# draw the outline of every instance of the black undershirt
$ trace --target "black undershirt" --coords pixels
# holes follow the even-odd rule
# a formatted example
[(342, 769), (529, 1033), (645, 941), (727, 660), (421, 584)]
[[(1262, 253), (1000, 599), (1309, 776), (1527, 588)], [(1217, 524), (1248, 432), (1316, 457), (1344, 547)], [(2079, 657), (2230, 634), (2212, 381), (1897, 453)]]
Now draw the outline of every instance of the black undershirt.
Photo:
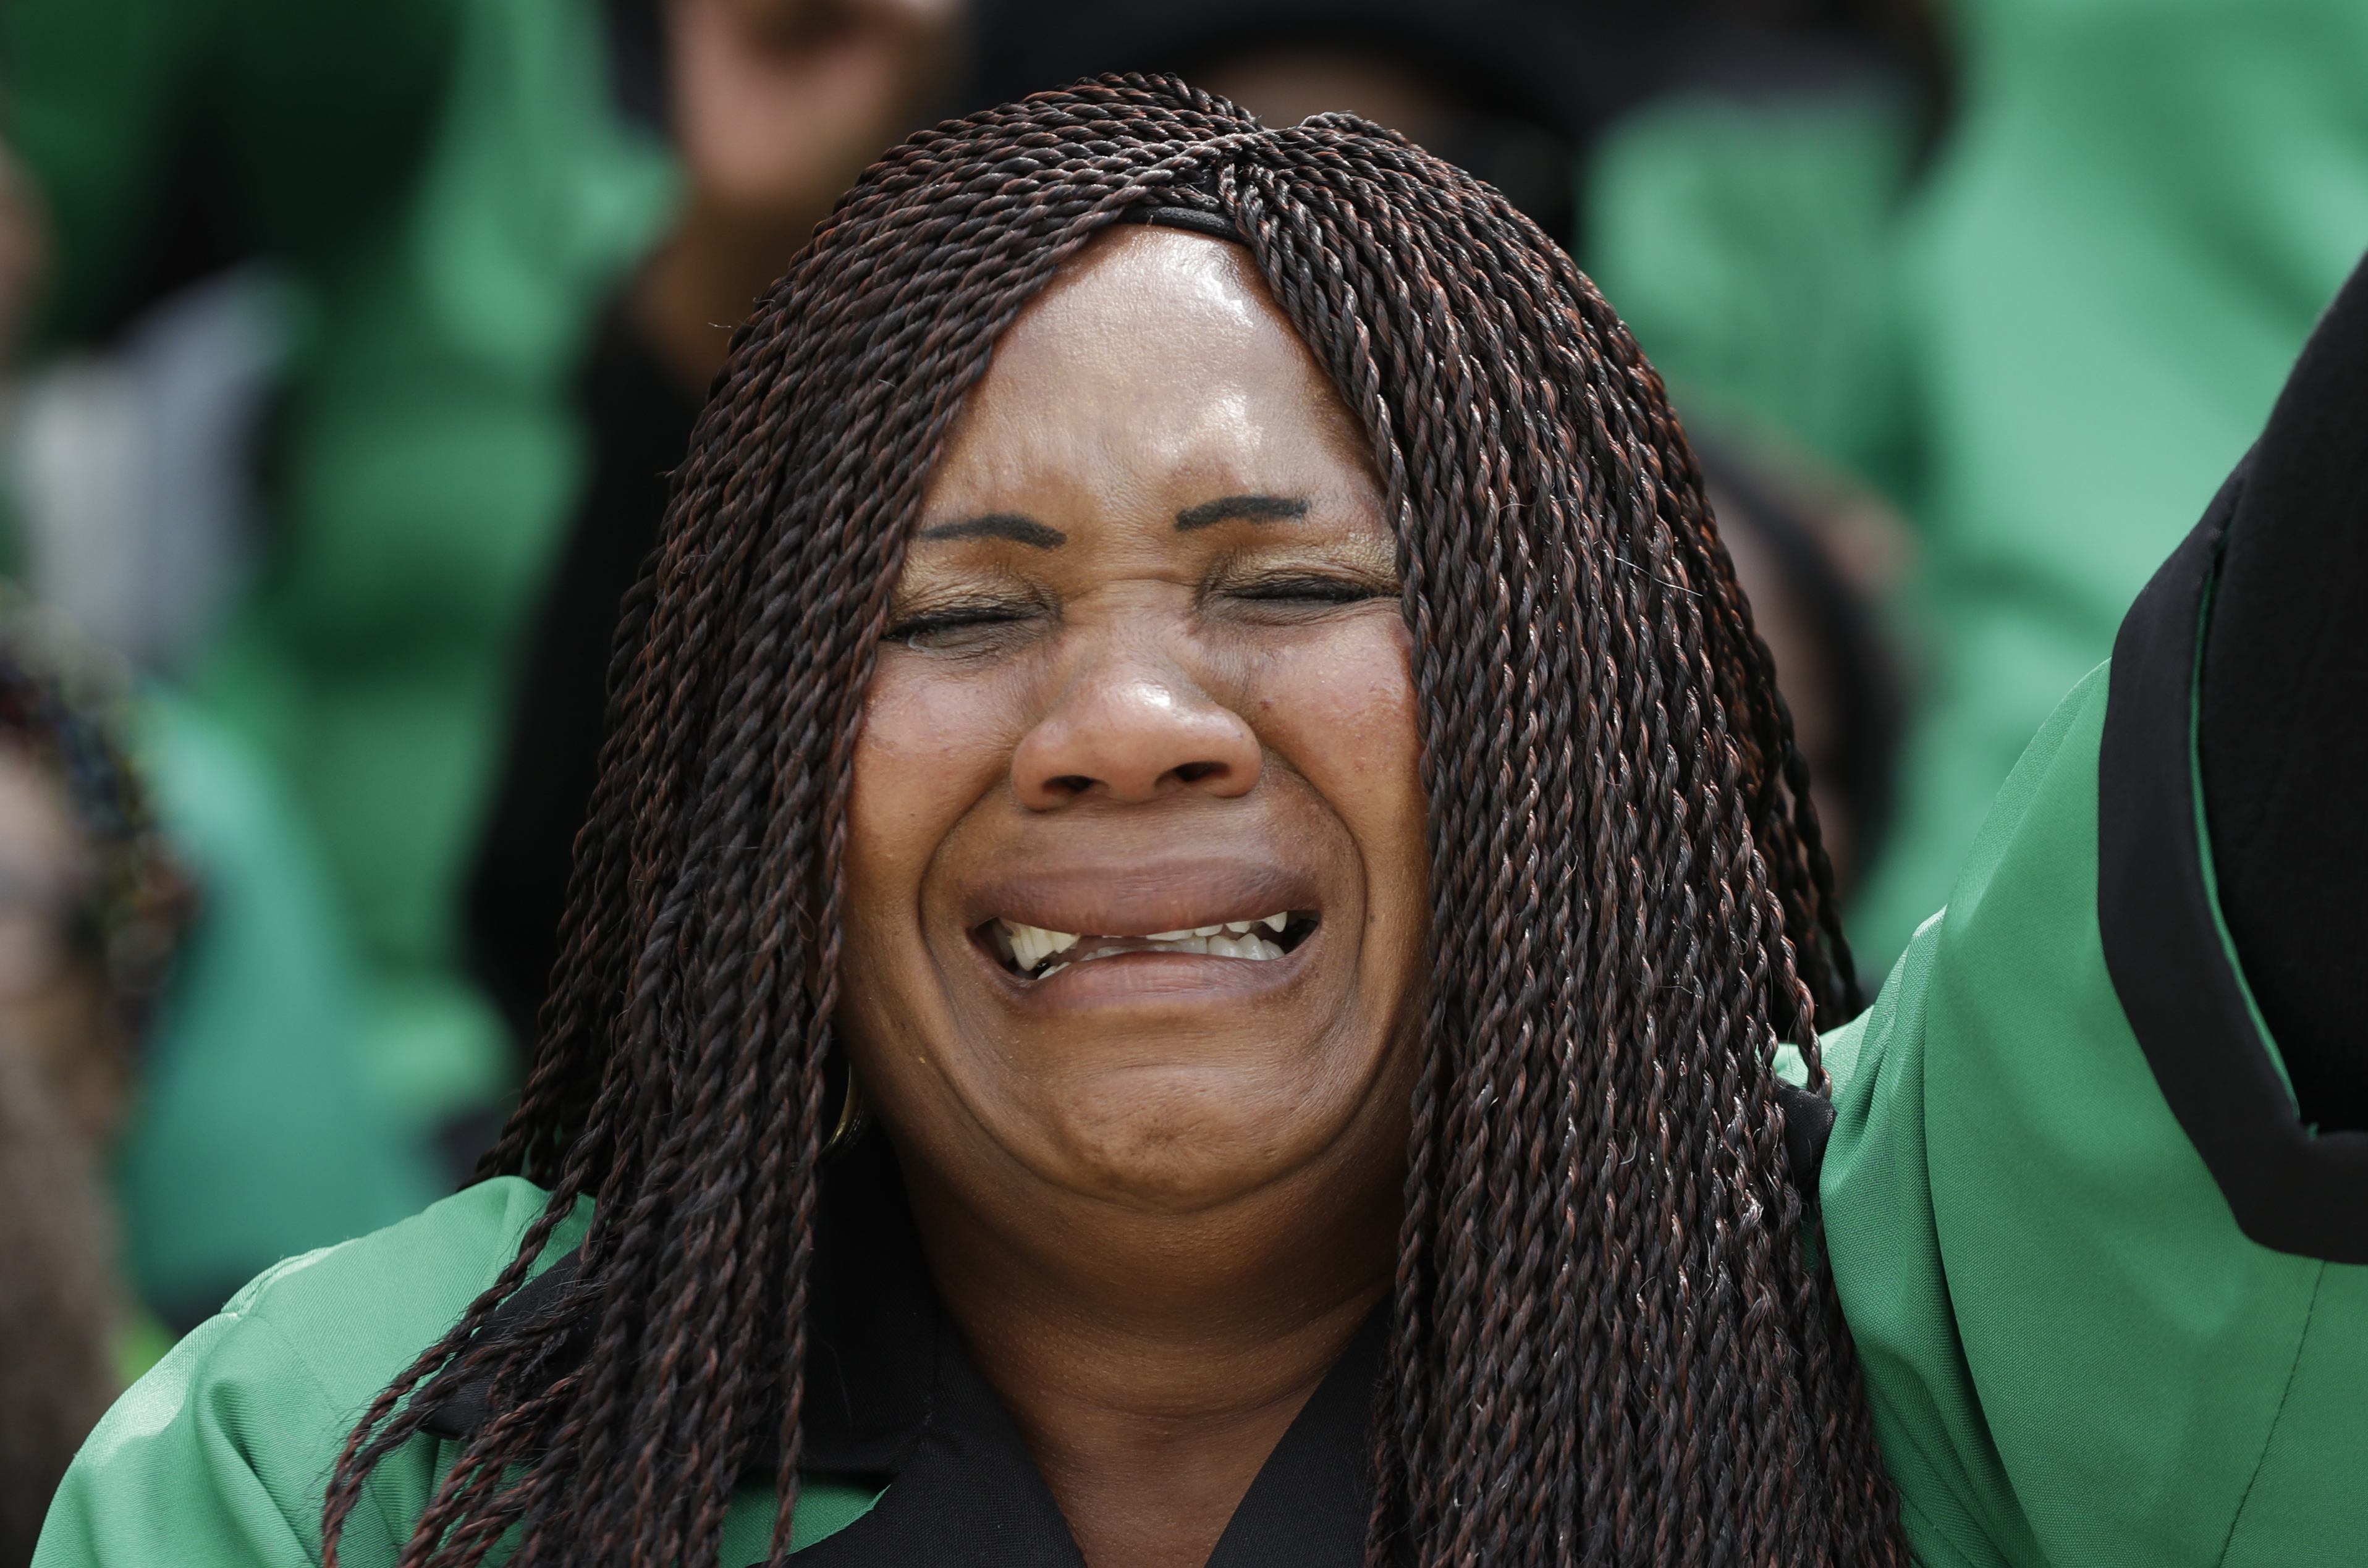
[(2305, 1121), (2328, 1131), (2368, 1129), (2368, 1033), (2362, 1026), (2362, 982), (2368, 977), (2368, 263), (2362, 263), (2329, 309), (2301, 357), (2248, 464), (2226, 538), (2202, 658), (2198, 750), (2221, 909), (2251, 992), (2283, 1057)]

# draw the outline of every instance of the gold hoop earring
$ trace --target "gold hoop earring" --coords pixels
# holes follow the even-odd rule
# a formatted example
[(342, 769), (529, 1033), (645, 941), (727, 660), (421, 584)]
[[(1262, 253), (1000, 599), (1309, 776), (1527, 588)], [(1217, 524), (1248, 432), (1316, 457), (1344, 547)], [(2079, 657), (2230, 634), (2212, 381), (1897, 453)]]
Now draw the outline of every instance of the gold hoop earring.
[(834, 1129), (820, 1153), (820, 1160), (826, 1161), (833, 1159), (859, 1142), (869, 1127), (871, 1119), (870, 1107), (850, 1065), (848, 1069), (841, 1108)]

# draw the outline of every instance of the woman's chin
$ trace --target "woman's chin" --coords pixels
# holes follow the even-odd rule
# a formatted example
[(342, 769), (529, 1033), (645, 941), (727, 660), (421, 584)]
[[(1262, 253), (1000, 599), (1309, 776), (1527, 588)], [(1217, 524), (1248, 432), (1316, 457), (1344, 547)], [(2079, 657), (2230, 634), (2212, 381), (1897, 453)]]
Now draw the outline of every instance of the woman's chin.
[(1050, 1097), (1052, 1168), (1040, 1173), (1082, 1195), (1151, 1212), (1186, 1214), (1217, 1209), (1281, 1182), (1336, 1143), (1354, 1115), (1359, 1096), (1330, 1094), (1304, 1081), (1284, 1084), (1272, 1073), (1197, 1064), (1172, 1063), (1110, 1071)]

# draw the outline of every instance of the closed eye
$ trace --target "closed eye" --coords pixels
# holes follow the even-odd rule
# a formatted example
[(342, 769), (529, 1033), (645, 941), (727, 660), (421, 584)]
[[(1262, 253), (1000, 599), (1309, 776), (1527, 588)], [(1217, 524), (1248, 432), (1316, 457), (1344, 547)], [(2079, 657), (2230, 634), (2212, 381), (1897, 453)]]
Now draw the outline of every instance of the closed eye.
[(1328, 574), (1310, 574), (1264, 578), (1228, 586), (1224, 591), (1227, 597), (1257, 602), (1339, 605), (1388, 597), (1388, 591), (1371, 583)]
[(979, 640), (995, 641), (997, 631), (1037, 619), (1044, 612), (1039, 604), (996, 600), (937, 606), (895, 619), (882, 635), (884, 642), (903, 644), (916, 651), (963, 651)]

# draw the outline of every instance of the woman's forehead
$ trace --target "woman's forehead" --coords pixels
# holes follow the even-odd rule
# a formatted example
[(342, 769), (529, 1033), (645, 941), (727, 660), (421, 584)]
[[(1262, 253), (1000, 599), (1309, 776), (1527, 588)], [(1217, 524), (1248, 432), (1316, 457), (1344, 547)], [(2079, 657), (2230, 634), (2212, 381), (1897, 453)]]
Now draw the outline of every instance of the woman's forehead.
[(1131, 226), (1104, 234), (1072, 261), (1001, 336), (987, 374), (967, 401), (940, 469), (1104, 461), (1131, 451), (1136, 462), (1260, 461), (1297, 451), (1370, 469), (1370, 450), (1314, 355), (1276, 305), (1244, 246), (1171, 230)]
[(1156, 300), (1167, 311), (1188, 312), (1210, 326), (1248, 329), (1269, 323), (1288, 326), (1247, 245), (1237, 241), (1165, 225), (1122, 223), (1105, 229), (1061, 267), (1022, 317), (1050, 309), (1108, 307), (1112, 301)]

